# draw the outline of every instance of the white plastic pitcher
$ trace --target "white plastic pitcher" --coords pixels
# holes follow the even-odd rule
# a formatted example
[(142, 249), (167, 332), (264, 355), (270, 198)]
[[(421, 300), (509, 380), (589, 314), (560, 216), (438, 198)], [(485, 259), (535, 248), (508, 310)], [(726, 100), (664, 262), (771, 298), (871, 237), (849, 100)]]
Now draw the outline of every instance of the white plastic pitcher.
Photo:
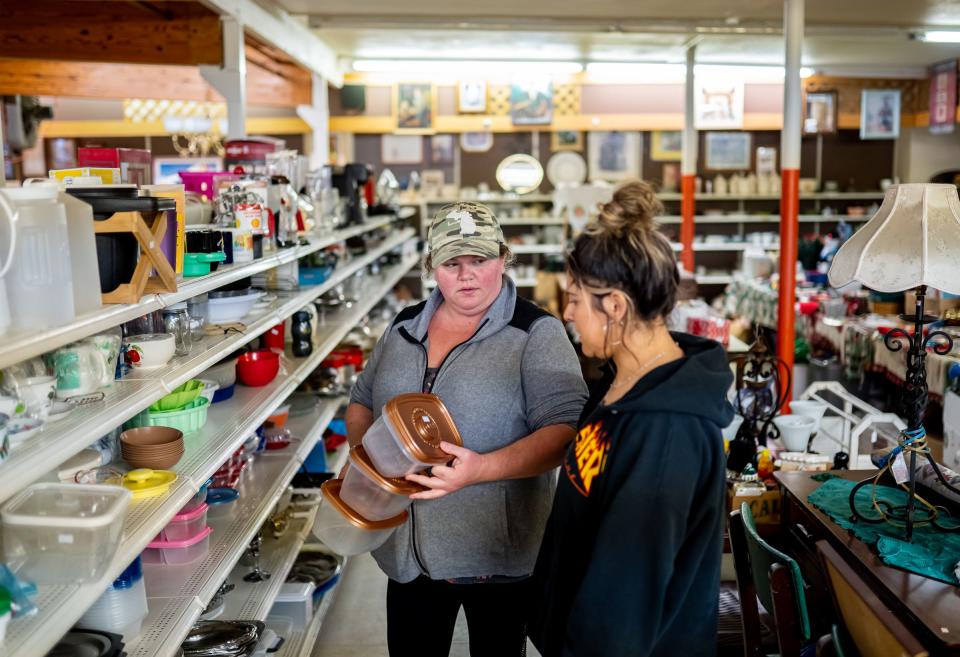
[(74, 301), (68, 230), (64, 206), (56, 201), (58, 188), (47, 185), (35, 185), (24, 188), (7, 188), (0, 191), (16, 210), (16, 248), (5, 278), (12, 327), (22, 330), (43, 330), (70, 322), (76, 315)]
[[(17, 213), (4, 195), (0, 194), (0, 213), (9, 224), (9, 240), (7, 248), (3, 250), (6, 254), (5, 258), (0, 261), (0, 335), (5, 334), (11, 325), (11, 319), (4, 278), (12, 264), (16, 245), (16, 227)], [(0, 445), (0, 451), (2, 451), (2, 445)]]

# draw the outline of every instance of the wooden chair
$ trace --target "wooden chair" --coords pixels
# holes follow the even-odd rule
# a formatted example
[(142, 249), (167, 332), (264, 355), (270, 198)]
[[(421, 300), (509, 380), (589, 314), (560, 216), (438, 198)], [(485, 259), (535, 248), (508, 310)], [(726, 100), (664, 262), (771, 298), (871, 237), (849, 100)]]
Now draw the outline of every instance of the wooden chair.
[(867, 584), (827, 541), (821, 540), (816, 545), (830, 582), (835, 610), (842, 626), (833, 634), (838, 654), (852, 657), (854, 647), (861, 657), (927, 657), (928, 653), (917, 639), (876, 595)]
[(730, 515), (730, 537), (741, 607), (745, 657), (764, 657), (766, 653), (761, 642), (762, 627), (757, 599), (772, 614), (781, 657), (799, 657), (804, 646), (810, 642), (811, 632), (806, 603), (805, 587), (798, 565), (795, 560), (771, 546), (758, 535), (749, 506), (745, 503)]

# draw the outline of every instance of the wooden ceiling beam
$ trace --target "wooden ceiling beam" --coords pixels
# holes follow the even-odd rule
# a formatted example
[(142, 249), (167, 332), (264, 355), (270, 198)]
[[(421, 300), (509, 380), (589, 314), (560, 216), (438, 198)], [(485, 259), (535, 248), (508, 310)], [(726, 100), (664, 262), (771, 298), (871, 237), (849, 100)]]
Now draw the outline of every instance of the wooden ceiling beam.
[(202, 5), (192, 2), (155, 2), (106, 0), (95, 2), (72, 0), (0, 0), (0, 57), (44, 59), (54, 57), (60, 61), (86, 61), (168, 65), (222, 65), (222, 40), (219, 16)]

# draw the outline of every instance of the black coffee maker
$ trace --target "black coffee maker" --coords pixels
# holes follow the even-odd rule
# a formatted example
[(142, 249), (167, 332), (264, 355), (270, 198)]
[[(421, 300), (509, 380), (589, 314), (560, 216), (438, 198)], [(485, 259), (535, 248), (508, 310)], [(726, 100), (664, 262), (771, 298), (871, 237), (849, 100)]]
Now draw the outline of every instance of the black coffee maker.
[(332, 167), (332, 184), (338, 191), (341, 199), (345, 200), (345, 225), (363, 224), (366, 220), (366, 201), (363, 195), (363, 187), (373, 173), (372, 167), (362, 163), (351, 163), (346, 165)]

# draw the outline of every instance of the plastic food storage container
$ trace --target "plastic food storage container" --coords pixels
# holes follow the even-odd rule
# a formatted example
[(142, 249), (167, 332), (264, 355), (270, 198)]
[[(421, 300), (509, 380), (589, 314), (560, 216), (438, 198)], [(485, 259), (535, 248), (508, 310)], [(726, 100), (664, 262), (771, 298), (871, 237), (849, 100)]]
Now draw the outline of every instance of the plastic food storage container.
[(100, 630), (122, 635), (125, 642), (131, 642), (139, 635), (142, 623), (148, 612), (147, 601), (140, 558), (138, 557), (111, 585), (77, 622), (77, 627), (95, 630)]
[(426, 490), (423, 486), (402, 478), (388, 478), (380, 474), (373, 465), (362, 445), (358, 445), (350, 450), (349, 461), (350, 465), (344, 477), (340, 495), (343, 502), (362, 516), (370, 520), (383, 520), (394, 517), (408, 508), (412, 502), (408, 495)]
[(283, 617), (291, 620), (295, 629), (304, 629), (310, 622), (313, 615), (313, 593), (316, 585), (310, 583), (296, 582), (287, 582), (282, 585), (269, 614), (270, 617)]
[(406, 522), (408, 515), (406, 510), (395, 517), (379, 521), (372, 521), (363, 517), (344, 503), (340, 497), (342, 479), (333, 479), (324, 483), (321, 487), (323, 498), (313, 529), (313, 534), (336, 553), (347, 556), (361, 554), (375, 549), (384, 543), (398, 526)]
[(205, 527), (196, 535), (183, 540), (171, 541), (160, 541), (156, 540), (148, 544), (147, 549), (141, 554), (143, 563), (152, 564), (178, 565), (192, 562), (206, 554), (209, 548), (209, 537), (213, 530), (209, 527)]
[(199, 534), (207, 525), (207, 519), (208, 505), (204, 503), (192, 510), (178, 513), (156, 537), (155, 541), (177, 541), (186, 540)]
[(179, 513), (183, 514), (191, 511), (206, 503), (208, 491), (212, 483), (212, 478), (206, 481), (200, 488), (198, 492), (182, 507)]
[(462, 446), (462, 439), (448, 411), (438, 397), (431, 394), (412, 393), (397, 396), (386, 404), (381, 415), (371, 426), (362, 439), (362, 444), (377, 471), (385, 477), (400, 477), (449, 462), (452, 457), (438, 447), (442, 441)]
[(210, 519), (228, 517), (232, 515), (236, 507), (236, 502), (239, 497), (239, 493), (236, 489), (230, 488), (221, 488), (211, 487), (208, 492), (207, 498), (208, 510), (208, 516)]
[(42, 584), (64, 584), (94, 581), (101, 577), (114, 556), (122, 531), (122, 520), (132, 494), (120, 486), (40, 483), (25, 489), (6, 504), (0, 513), (3, 525), (3, 550), (5, 563), (18, 575)]

